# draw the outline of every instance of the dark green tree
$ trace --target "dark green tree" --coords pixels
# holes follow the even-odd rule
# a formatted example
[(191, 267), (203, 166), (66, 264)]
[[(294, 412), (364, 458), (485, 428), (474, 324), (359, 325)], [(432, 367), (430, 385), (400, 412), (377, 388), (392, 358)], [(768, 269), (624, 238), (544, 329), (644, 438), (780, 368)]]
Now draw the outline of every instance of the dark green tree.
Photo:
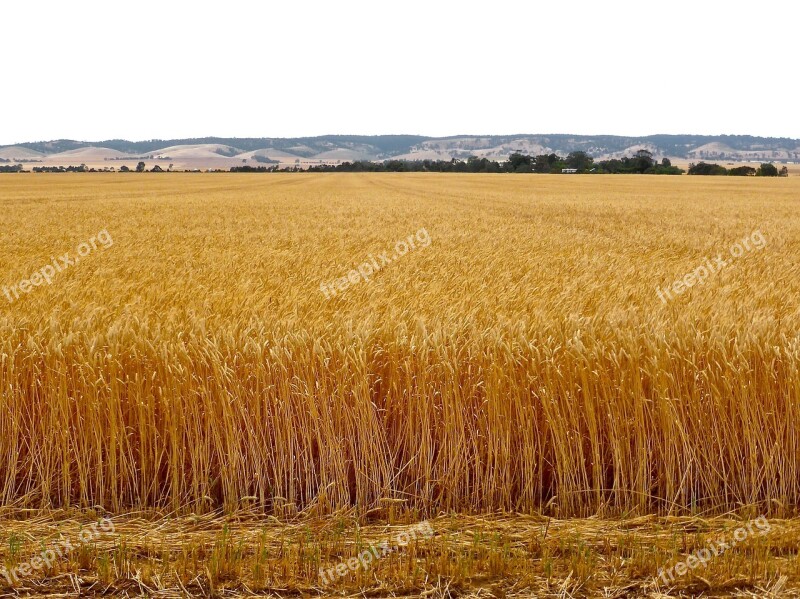
[(508, 165), (508, 170), (511, 172), (532, 172), (532, 160), (531, 156), (520, 154), (522, 153), (513, 153), (509, 156)]
[(567, 156), (565, 161), (568, 168), (578, 169), (579, 172), (584, 172), (590, 170), (594, 163), (594, 159), (585, 152), (581, 151), (574, 151)]
[(689, 175), (727, 175), (728, 173), (727, 169), (720, 165), (701, 162), (697, 164), (690, 164), (688, 172)]
[(632, 161), (633, 172), (644, 173), (650, 169), (655, 165), (655, 162), (650, 151), (645, 149), (639, 149), (636, 153)]
[(777, 168), (774, 164), (770, 163), (763, 163), (760, 167), (756, 173), (756, 176), (769, 177), (777, 177), (779, 173)]
[(756, 173), (756, 169), (752, 167), (744, 165), (744, 166), (737, 167), (729, 169), (729, 176), (754, 176)]

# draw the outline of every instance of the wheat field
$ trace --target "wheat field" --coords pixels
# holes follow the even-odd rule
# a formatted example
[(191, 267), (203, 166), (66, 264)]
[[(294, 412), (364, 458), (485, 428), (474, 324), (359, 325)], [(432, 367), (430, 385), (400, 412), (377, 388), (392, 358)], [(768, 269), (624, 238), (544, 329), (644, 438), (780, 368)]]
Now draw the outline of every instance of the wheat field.
[[(130, 174), (18, 175), (0, 177), (0, 285), (8, 290), (103, 231), (114, 245), (100, 245), (46, 283), (0, 297), (0, 505), (18, 514), (155, 513), (199, 519), (246, 513), (255, 518), (384, 518), (388, 521), (507, 513), (534, 519), (682, 519), (683, 523), (744, 513), (785, 520), (794, 547), (800, 486), (799, 179), (393, 174)], [(721, 253), (729, 264), (665, 300), (663, 291)], [(763, 545), (753, 579), (778, 575)], [(529, 561), (503, 562), (502, 543), (491, 560), (527, 568), (541, 557), (525, 538)], [(367, 262), (376, 267), (381, 252), (393, 257), (365, 279), (348, 274)], [(83, 565), (108, 584), (114, 579), (96, 555)], [(301, 571), (279, 578), (289, 588), (310, 589)], [(578, 566), (539, 578), (574, 582)], [(729, 248), (745, 239), (753, 243), (732, 259)], [(583, 563), (585, 582), (604, 567)], [(244, 577), (239, 571), (209, 578), (216, 582)], [(440, 547), (436, 563), (453, 559)], [(494, 567), (483, 575), (512, 576)]]

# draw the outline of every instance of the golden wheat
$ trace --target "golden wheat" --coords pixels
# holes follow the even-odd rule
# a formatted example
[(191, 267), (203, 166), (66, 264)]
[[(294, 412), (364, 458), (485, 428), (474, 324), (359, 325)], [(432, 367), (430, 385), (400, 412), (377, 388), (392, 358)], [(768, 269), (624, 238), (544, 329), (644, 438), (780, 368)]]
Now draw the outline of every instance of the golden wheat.
[[(0, 178), (0, 286), (14, 284), (104, 228), (115, 242), (12, 303), (0, 296), (0, 504), (35, 507), (102, 506), (110, 511), (157, 506), (203, 512), (214, 507), (313, 510), (321, 514), (352, 506), (365, 511), (393, 498), (421, 514), (505, 510), (562, 515), (723, 512), (746, 504), (768, 513), (793, 513), (800, 497), (800, 374), (797, 179), (732, 181), (709, 178), (395, 175), (12, 175)], [(655, 292), (757, 229), (768, 243), (665, 305)], [(424, 227), (431, 245), (414, 251), (328, 300), (319, 287)]]

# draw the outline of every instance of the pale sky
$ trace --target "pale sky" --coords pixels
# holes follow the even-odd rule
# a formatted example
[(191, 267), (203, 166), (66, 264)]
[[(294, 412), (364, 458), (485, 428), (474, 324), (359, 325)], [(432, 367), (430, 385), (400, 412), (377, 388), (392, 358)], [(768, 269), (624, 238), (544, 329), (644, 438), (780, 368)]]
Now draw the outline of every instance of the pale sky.
[(800, 138), (796, 65), (800, 2), (786, 0), (761, 3), (729, 1), (516, 2), (426, 1), (229, 1), (31, 2), (3, 2), (0, 11), (0, 144), (67, 138), (88, 141), (121, 138), (135, 140), (199, 137), (288, 137), (333, 134), (413, 134), (430, 135), (540, 133), (647, 135), (657, 133), (744, 134)]

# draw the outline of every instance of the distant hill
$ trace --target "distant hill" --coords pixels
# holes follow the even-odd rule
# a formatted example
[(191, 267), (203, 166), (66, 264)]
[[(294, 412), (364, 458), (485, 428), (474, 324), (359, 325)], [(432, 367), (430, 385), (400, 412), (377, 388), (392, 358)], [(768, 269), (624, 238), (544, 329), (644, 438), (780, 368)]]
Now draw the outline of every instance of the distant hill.
[(500, 136), (479, 136), (469, 135), (437, 138), (409, 135), (355, 136), (341, 135), (295, 138), (202, 138), (140, 141), (114, 140), (86, 142), (70, 140), (60, 140), (23, 143), (0, 147), (0, 156), (6, 159), (27, 158), (49, 164), (77, 162), (97, 164), (113, 160), (118, 165), (127, 160), (149, 159), (174, 162), (177, 167), (209, 166), (222, 168), (259, 159), (275, 161), (286, 164), (336, 163), (344, 161), (367, 160), (379, 161), (392, 158), (415, 159), (463, 159), (472, 156), (503, 160), (516, 151), (528, 154), (556, 153), (564, 156), (572, 151), (582, 150), (599, 159), (631, 155), (641, 148), (649, 149), (657, 158), (666, 157), (692, 160), (763, 161), (800, 161), (800, 140), (785, 138), (768, 138), (749, 136), (655, 135), (642, 137), (570, 135), (566, 134), (520, 134)]

